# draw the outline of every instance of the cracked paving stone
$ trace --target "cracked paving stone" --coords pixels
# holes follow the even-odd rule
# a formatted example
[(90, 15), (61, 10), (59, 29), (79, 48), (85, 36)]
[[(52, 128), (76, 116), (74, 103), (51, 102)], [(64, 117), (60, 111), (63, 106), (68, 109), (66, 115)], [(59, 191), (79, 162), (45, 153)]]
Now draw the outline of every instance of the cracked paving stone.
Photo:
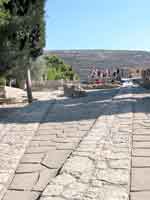
[(76, 200), (74, 199), (82, 200), (83, 197), (85, 192), (88, 187), (88, 185), (82, 183), (74, 182), (76, 183), (72, 183), (65, 188), (64, 189), (63, 193), (62, 191), (62, 196), (68, 199), (72, 199)]
[(49, 168), (56, 168), (56, 169), (60, 168), (63, 163), (65, 162), (69, 155), (70, 155), (71, 151), (65, 150), (52, 150), (48, 152), (47, 153), (45, 157), (42, 162), (42, 165), (47, 166)]
[(0, 184), (0, 199), (2, 199), (7, 190), (7, 189), (4, 185)]
[(3, 200), (37, 200), (40, 194), (41, 193), (36, 192), (24, 191), (13, 191), (9, 190), (11, 191), (7, 191), (6, 195), (4, 196)]
[(53, 169), (42, 168), (44, 169), (40, 171), (39, 174), (39, 178), (37, 182), (32, 189), (34, 191), (38, 191), (42, 192), (51, 180), (51, 179), (55, 177), (57, 173), (57, 170)]
[(130, 172), (128, 170), (120, 169), (99, 169), (101, 170), (96, 170), (96, 174), (95, 174), (97, 179), (107, 182), (112, 184), (125, 185), (129, 183)]
[(121, 187), (117, 187), (112, 185), (105, 185), (105, 186), (97, 188), (93, 187), (88, 190), (84, 198), (82, 199), (85, 200), (128, 200), (128, 193), (126, 188), (119, 186)]
[(10, 183), (12, 179), (13, 173), (14, 175), (13, 170), (12, 172), (4, 173), (0, 173), (0, 184), (5, 184), (3, 185), (8, 186)]
[(110, 168), (115, 169), (129, 169), (130, 167), (130, 160), (124, 159), (120, 160), (109, 160), (109, 164)]
[(128, 159), (129, 157), (129, 153), (125, 152), (113, 152), (109, 150), (107, 151), (103, 151), (101, 155), (103, 158), (110, 159)]
[(63, 185), (56, 185), (52, 184), (51, 186), (51, 184), (49, 185), (48, 186), (45, 191), (44, 190), (43, 196), (54, 196), (52, 197), (60, 196), (62, 194), (63, 190)]
[(57, 178), (53, 179), (52, 180), (48, 186), (46, 188), (42, 195), (45, 196), (59, 196), (62, 192), (64, 187), (66, 187), (70, 184), (75, 182), (77, 180), (74, 177), (68, 174), (64, 174), (66, 173), (62, 174), (55, 177)]
[(39, 173), (27, 173), (23, 174), (17, 174), (15, 175), (11, 184), (9, 187), (9, 189), (18, 190), (31, 190), (39, 178)]
[(76, 156), (70, 158), (62, 169), (62, 172), (67, 172), (65, 173), (73, 174), (74, 176), (82, 179), (82, 174), (84, 178), (85, 174), (87, 175), (86, 179), (89, 179), (90, 173), (88, 172), (92, 172), (94, 166), (93, 165), (93, 161), (86, 157), (82, 157)]

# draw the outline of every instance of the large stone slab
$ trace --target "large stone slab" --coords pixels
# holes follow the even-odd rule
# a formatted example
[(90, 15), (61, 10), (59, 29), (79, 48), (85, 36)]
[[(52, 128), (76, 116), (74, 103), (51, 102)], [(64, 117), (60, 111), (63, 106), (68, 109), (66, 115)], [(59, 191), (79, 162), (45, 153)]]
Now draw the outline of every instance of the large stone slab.
[(17, 167), (16, 173), (31, 173), (35, 172), (40, 171), (42, 166), (40, 165), (42, 164), (37, 164), (33, 163), (35, 164), (26, 163), (24, 164), (19, 164), (18, 169)]
[(52, 147), (56, 145), (51, 141), (50, 140), (44, 141), (46, 140), (36, 141), (35, 140), (30, 143), (30, 147), (43, 147), (48, 146), (46, 147), (51, 146), (52, 146)]
[(34, 186), (38, 179), (39, 173), (27, 173), (23, 174), (17, 174), (15, 175), (13, 180), (9, 188), (9, 189), (20, 190), (31, 190), (33, 186)]
[(150, 191), (143, 191), (139, 192), (131, 192), (130, 196), (130, 200), (150, 200)]
[(4, 200), (37, 200), (40, 194), (37, 192), (23, 191), (13, 191), (9, 190), (9, 192), (8, 190), (6, 194), (3, 199)]
[(23, 158), (21, 159), (21, 163), (40, 163), (44, 157), (46, 155), (43, 153), (35, 154), (37, 153), (33, 154), (35, 153), (31, 154), (24, 154)]
[(51, 179), (55, 177), (57, 173), (57, 170), (53, 169), (48, 169), (43, 167), (43, 171), (42, 169), (39, 173), (39, 178), (38, 180), (32, 189), (32, 190), (37, 191), (38, 191), (42, 192), (51, 180)]
[(132, 157), (132, 167), (150, 167), (150, 157)]
[(144, 156), (148, 157), (146, 156), (150, 157), (150, 149), (138, 148), (140, 149), (136, 148), (132, 150), (132, 156), (141, 156), (146, 157)]
[(136, 148), (149, 148), (150, 150), (150, 141), (142, 142), (143, 141), (138, 142), (134, 142), (133, 140), (133, 147)]
[(69, 150), (51, 150), (53, 151), (49, 151), (42, 162), (42, 164), (49, 168), (56, 168), (56, 169), (60, 168), (62, 164), (63, 164), (70, 154), (72, 152)]
[(26, 151), (26, 153), (30, 153), (28, 154), (33, 153), (44, 153), (51, 150), (55, 149), (55, 147), (49, 146), (42, 146), (34, 147), (30, 146), (32, 147), (29, 146)]
[(132, 177), (131, 186), (131, 191), (135, 191), (150, 190), (150, 168), (132, 168), (132, 175), (131, 179)]
[(150, 135), (133, 135), (133, 141), (146, 141), (144, 142), (149, 141), (150, 141)]

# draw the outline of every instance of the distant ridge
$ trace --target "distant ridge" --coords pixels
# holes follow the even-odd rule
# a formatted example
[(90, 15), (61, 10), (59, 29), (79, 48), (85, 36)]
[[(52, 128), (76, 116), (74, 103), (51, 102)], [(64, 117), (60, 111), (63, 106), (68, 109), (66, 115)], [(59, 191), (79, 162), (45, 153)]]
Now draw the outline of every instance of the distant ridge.
[(100, 69), (109, 68), (114, 68), (112, 69), (121, 68), (150, 68), (150, 52), (146, 51), (123, 50), (96, 50), (92, 49), (94, 50), (63, 50), (45, 51), (45, 54), (52, 55), (57, 55), (62, 58), (65, 62), (66, 63), (72, 65), (73, 69), (78, 73), (79, 73), (81, 77), (84, 81), (87, 77), (89, 73), (91, 66), (96, 66), (96, 68), (102, 68)]

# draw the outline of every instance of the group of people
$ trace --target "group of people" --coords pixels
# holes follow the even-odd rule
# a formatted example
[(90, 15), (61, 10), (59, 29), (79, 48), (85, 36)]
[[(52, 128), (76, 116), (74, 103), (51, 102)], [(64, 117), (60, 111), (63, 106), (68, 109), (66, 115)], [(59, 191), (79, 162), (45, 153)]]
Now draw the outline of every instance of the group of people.
[(120, 73), (119, 69), (118, 69), (114, 71), (113, 71), (109, 69), (97, 69), (96, 67), (92, 66), (88, 77), (89, 80), (95, 80), (97, 82), (102, 82), (108, 78), (114, 80), (119, 80), (120, 74)]

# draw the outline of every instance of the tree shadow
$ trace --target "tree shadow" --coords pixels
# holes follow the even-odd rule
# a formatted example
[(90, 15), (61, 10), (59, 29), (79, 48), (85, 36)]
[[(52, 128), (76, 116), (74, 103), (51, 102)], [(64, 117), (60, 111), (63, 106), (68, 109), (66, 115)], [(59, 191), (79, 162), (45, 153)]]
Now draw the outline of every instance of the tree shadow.
[[(19, 108), (14, 107), (8, 108), (10, 107), (0, 108), (0, 124), (5, 123), (5, 124), (12, 123), (20, 124), (37, 123), (39, 122), (44, 123), (53, 123), (68, 122), (84, 120), (91, 120), (95, 119), (99, 116), (104, 115), (111, 115), (121, 113), (128, 113), (129, 111), (127, 108), (129, 104), (133, 105), (135, 112), (141, 112), (150, 113), (150, 91), (144, 89), (140, 87), (133, 88), (121, 88), (123, 96), (121, 97), (117, 96), (112, 101), (112, 98), (118, 93), (120, 89), (113, 89), (88, 91), (86, 97), (76, 98), (59, 98), (54, 105), (54, 100), (44, 101), (36, 101), (29, 105)], [(46, 114), (44, 118), (41, 118), (41, 112), (45, 112), (43, 111), (46, 110)], [(137, 97), (127, 96), (129, 94), (135, 94)], [(108, 110), (110, 108), (110, 112), (106, 112), (106, 108)], [(123, 109), (115, 109), (119, 107)]]

